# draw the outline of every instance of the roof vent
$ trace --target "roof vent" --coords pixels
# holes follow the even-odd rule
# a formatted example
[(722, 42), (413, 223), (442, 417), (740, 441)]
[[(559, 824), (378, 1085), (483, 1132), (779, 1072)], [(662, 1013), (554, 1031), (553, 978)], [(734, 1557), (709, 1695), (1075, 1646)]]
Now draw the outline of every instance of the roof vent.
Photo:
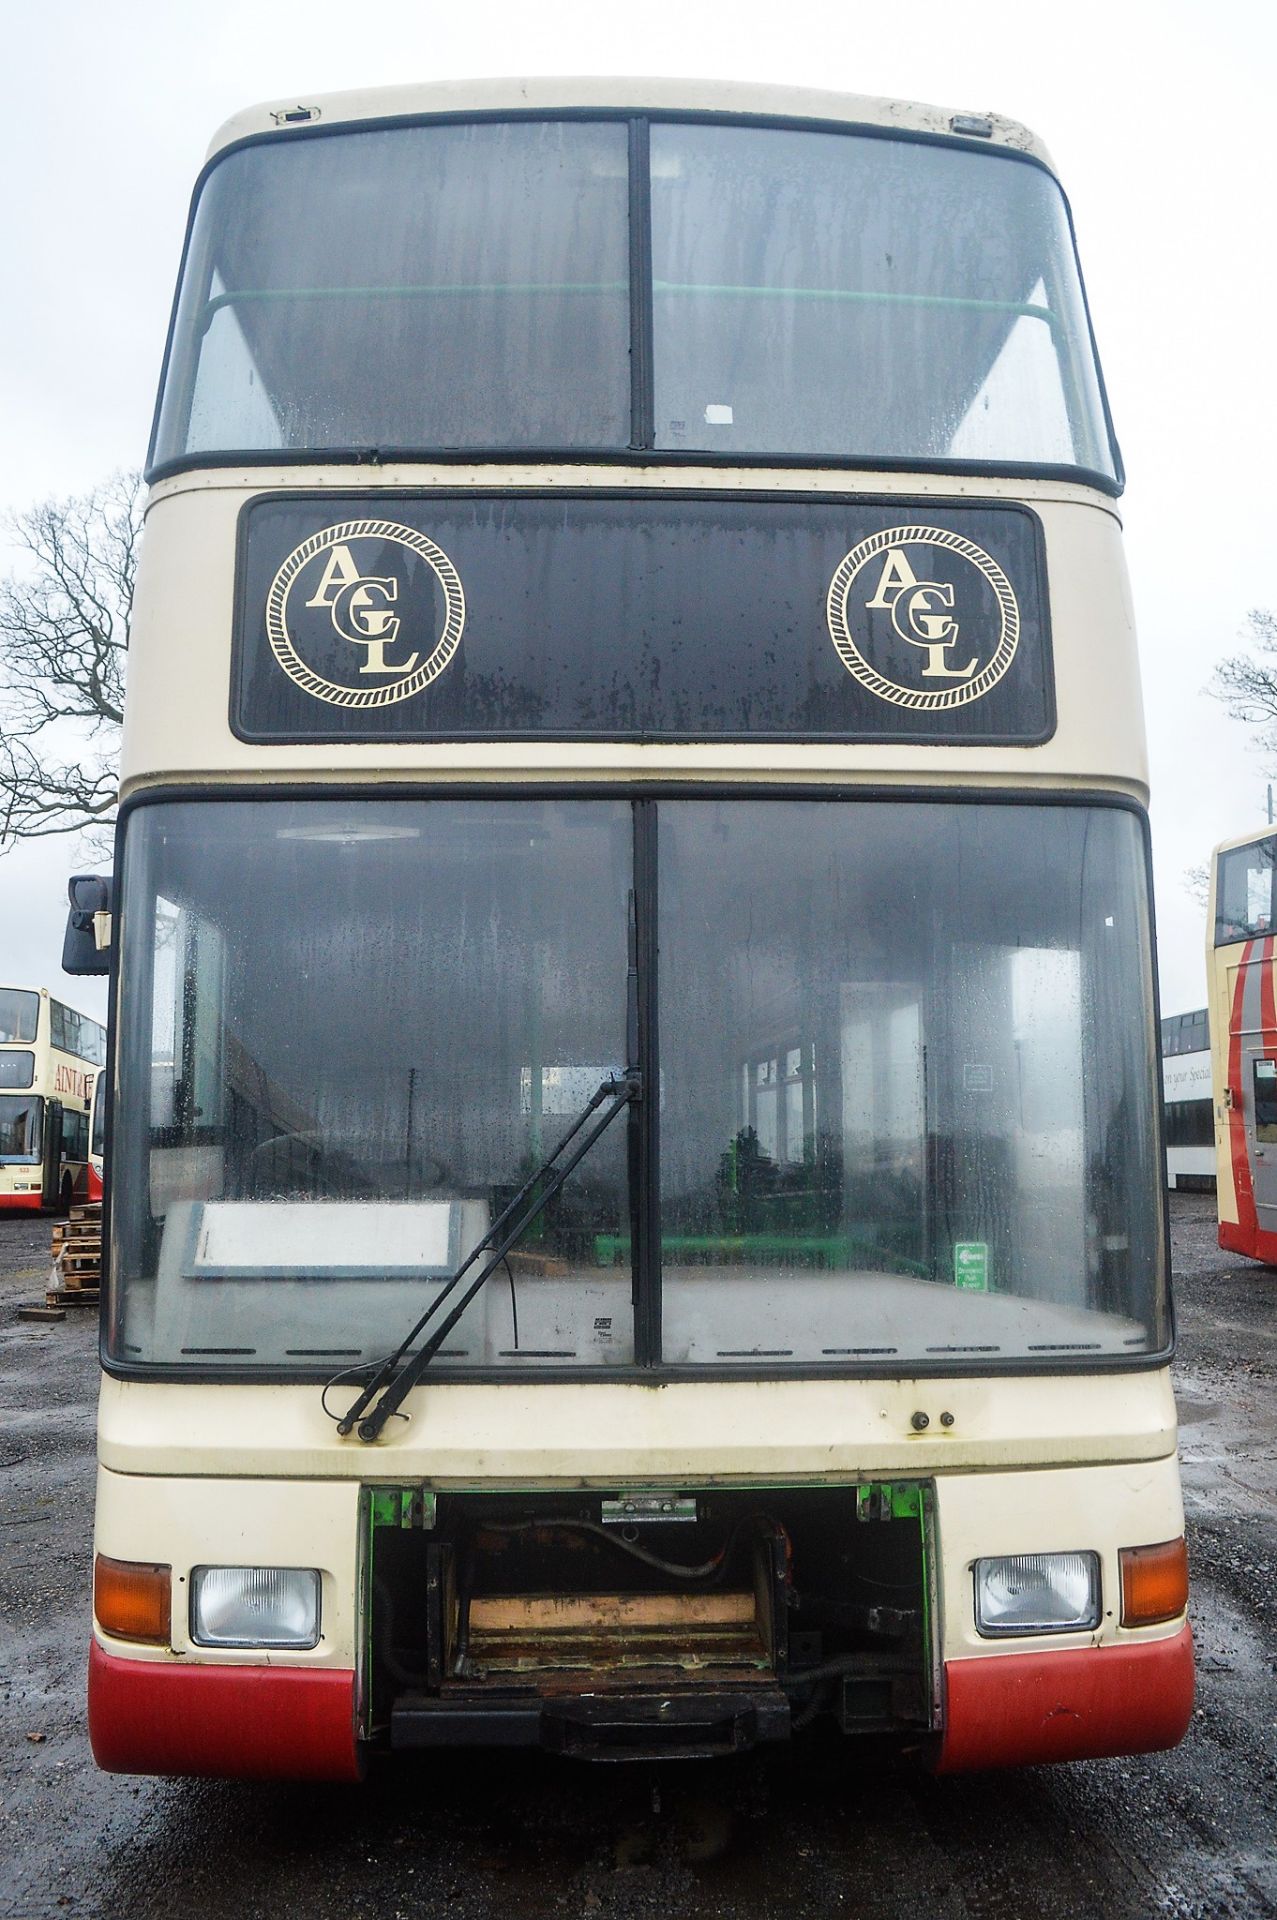
[(952, 133), (977, 138), (992, 139), (994, 130), (992, 120), (986, 116), (963, 114), (953, 115), (950, 121), (950, 129)]

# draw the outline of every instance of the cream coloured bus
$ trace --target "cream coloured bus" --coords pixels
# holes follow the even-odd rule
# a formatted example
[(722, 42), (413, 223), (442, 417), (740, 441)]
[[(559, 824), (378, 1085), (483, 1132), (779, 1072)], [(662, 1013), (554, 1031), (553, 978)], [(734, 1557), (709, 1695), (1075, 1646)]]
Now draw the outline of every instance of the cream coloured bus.
[(0, 1211), (66, 1211), (74, 1199), (86, 1197), (89, 1167), (89, 1105), (95, 1074), (105, 1058), (105, 1031), (101, 1024), (51, 996), (46, 988), (0, 987)]
[(1122, 483), (1062, 194), (1039, 141), (1011, 121), (902, 103), (738, 85), (538, 79), (283, 101), (242, 114), (218, 135), (196, 191), (157, 411), (133, 640), (110, 941), (115, 975), (90, 1727), (99, 1765), (125, 1771), (355, 1778), (375, 1751), (500, 1743), (606, 1758), (735, 1751), (829, 1718), (851, 1739), (885, 1735), (941, 1771), (1157, 1749), (1183, 1735), (1194, 1691), (1170, 1356), (1141, 704), (1117, 505)]

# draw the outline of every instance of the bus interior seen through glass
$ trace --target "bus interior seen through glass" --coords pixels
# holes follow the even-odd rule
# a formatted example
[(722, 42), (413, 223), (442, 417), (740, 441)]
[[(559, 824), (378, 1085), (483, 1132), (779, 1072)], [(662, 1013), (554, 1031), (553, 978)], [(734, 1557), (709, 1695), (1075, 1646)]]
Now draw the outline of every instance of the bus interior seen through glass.
[[(1166, 1334), (1161, 1268), (1143, 865), (1137, 821), (1122, 809), (803, 802), (659, 802), (659, 898), (638, 907), (659, 917), (659, 1110), (665, 1359), (668, 1364), (850, 1363), (876, 1354), (1069, 1355), (1159, 1350)], [(335, 1232), (362, 1207), (368, 1244), (416, 1219), (443, 1269), (478, 1237), (607, 1071), (624, 1065), (632, 817), (625, 802), (326, 802), (146, 806), (127, 825), (130, 961), (143, 988), (122, 1038), (117, 1217), (126, 1274), (188, 1304), (169, 1323), (170, 1360), (232, 1347), (279, 1363), (303, 1353), (280, 1292), (305, 1211), (329, 1207)], [(617, 1121), (488, 1291), (449, 1363), (615, 1365), (633, 1357), (631, 1169), (625, 1121)], [(331, 1348), (357, 1354), (402, 1327), (409, 1295), (337, 1251), (314, 1250)], [(268, 1285), (242, 1267), (244, 1207), (280, 1250)], [(227, 1253), (222, 1267), (200, 1252), (204, 1227)]]
[(656, 447), (814, 454), (876, 453), (888, 458), (1020, 459), (1111, 469), (1068, 222), (1057, 186), (1043, 170), (1002, 155), (830, 132), (656, 123), (651, 129)]
[(182, 292), (172, 381), (165, 393), (159, 459), (189, 448), (392, 446), (618, 446), (630, 432), (627, 134), (625, 124), (540, 121), (369, 131), (238, 151), (216, 167), (202, 193)]
[[(797, 127), (651, 122), (650, 181), (631, 207), (626, 123), (545, 118), (335, 132), (235, 149), (215, 164), (201, 191), (183, 276), (154, 452), (156, 464), (232, 450), (635, 449), (897, 461), (1071, 465), (1113, 479), (1116, 471), (1065, 203), (1048, 172), (1014, 153)], [(631, 340), (631, 251), (650, 237), (630, 230), (650, 206), (651, 315)], [(636, 398), (652, 387), (653, 419)]]

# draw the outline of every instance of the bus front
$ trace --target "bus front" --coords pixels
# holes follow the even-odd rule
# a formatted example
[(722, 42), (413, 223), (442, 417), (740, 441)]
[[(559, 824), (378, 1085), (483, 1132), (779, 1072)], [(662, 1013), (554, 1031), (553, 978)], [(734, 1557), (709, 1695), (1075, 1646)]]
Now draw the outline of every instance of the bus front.
[(0, 1208), (67, 1211), (75, 1197), (84, 1198), (88, 1168), (89, 1100), (93, 1078), (90, 1068), (101, 1064), (105, 1056), (105, 1032), (100, 1024), (50, 996), (47, 989), (0, 987)]
[(44, 1176), (45, 1100), (43, 1089), (43, 1059), (47, 1049), (47, 1033), (41, 1033), (41, 1012), (47, 1005), (37, 990), (7, 987), (0, 989), (0, 1206), (6, 1209), (39, 1210), (44, 1204)]
[(886, 1735), (943, 1770), (1161, 1748), (1181, 1737), (1193, 1699), (1161, 1188), (1142, 714), (1115, 499), (1121, 487), (1062, 195), (1039, 146), (1014, 123), (891, 102), (668, 82), (520, 82), (342, 97), (245, 114), (218, 140), (197, 192), (162, 385), (133, 637), (114, 922), (117, 975), (90, 1723), (99, 1764), (120, 1770), (354, 1777), (377, 1749), (519, 1743), (600, 1758), (731, 1752), (828, 1716), (850, 1737)]

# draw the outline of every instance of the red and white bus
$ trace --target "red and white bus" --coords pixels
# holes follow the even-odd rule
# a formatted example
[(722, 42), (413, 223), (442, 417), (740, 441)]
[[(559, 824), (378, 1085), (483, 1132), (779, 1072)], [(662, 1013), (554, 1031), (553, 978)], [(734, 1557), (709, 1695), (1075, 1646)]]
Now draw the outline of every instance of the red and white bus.
[(1207, 958), (1219, 1237), (1221, 1247), (1277, 1266), (1277, 938), (1274, 919), (1274, 868), (1277, 863), (1277, 835), (1272, 829), (1222, 844), (1212, 855)]
[(89, 1197), (89, 1106), (96, 1071), (105, 1061), (105, 1027), (52, 997), (46, 989), (0, 986), (0, 1209), (64, 1210), (77, 1198)]

